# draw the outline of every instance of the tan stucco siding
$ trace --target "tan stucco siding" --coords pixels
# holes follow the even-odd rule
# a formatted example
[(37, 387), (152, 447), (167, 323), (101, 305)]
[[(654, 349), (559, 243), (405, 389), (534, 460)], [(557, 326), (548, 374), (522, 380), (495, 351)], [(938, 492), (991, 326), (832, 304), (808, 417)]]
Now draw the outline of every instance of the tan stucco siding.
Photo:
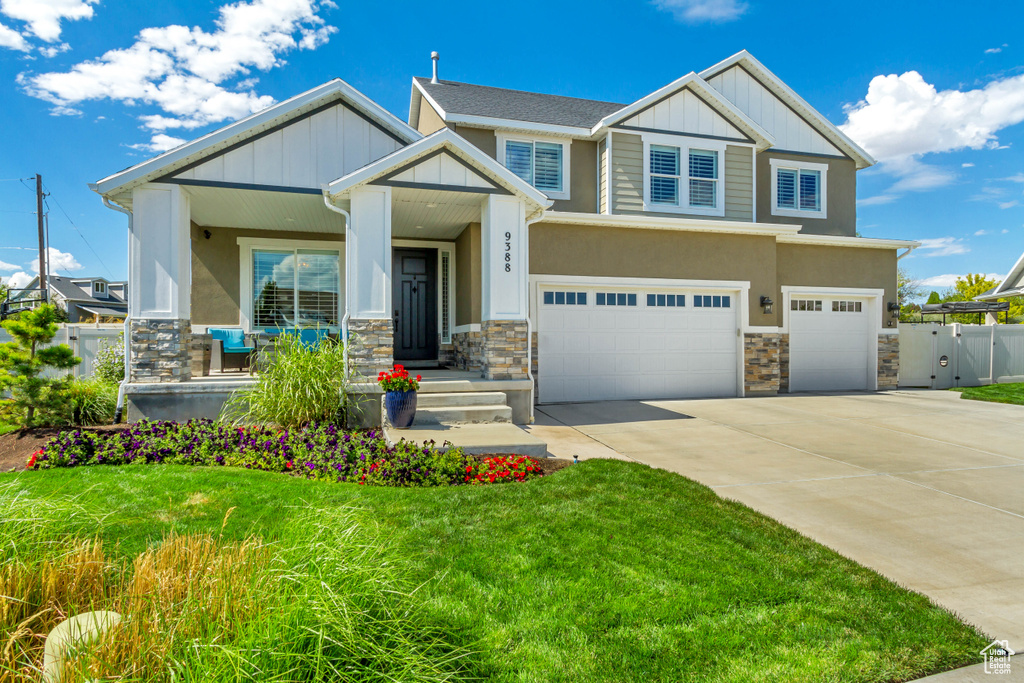
[(753, 157), (751, 148), (734, 145), (727, 145), (724, 157), (724, 170), (725, 218), (731, 220), (753, 220)]
[(599, 186), (599, 213), (608, 213), (608, 206), (607, 159), (608, 152), (606, 139), (602, 139), (599, 145), (599, 160), (598, 175), (600, 179)]
[(555, 200), (551, 210), (560, 211), (583, 212), (591, 213), (595, 212), (597, 203), (597, 176), (595, 172), (597, 164), (598, 147), (596, 142), (581, 140), (572, 140), (570, 147), (570, 200)]
[[(856, 236), (856, 167), (852, 159), (785, 154), (768, 150), (757, 155), (756, 168), (758, 193), (757, 213), (758, 223), (782, 223), (802, 225), (801, 233), (809, 234)], [(771, 212), (771, 199), (772, 183), (770, 158), (828, 164), (826, 197), (827, 219), (800, 217), (773, 216)]]
[(492, 158), (497, 159), (497, 139), (494, 130), (477, 128), (461, 125), (455, 125), (455, 132)]
[[(193, 223), (191, 233), (192, 262), (191, 303), (191, 322), (195, 325), (240, 325), (240, 249), (237, 243), (238, 237), (256, 237), (268, 239), (299, 240), (335, 240), (343, 243), (342, 236), (319, 233), (236, 229), (232, 228), (204, 228)], [(211, 231), (210, 239), (205, 239), (204, 229)]]
[(482, 287), (481, 266), (482, 256), (481, 227), (479, 223), (472, 223), (457, 237), (455, 244), (456, 298), (455, 305), (455, 326), (477, 323), (481, 323)]
[(628, 214), (643, 213), (643, 145), (641, 136), (621, 133), (612, 133), (611, 197), (613, 214)]
[(428, 135), (447, 126), (445, 123), (434, 109), (424, 97), (421, 101), (419, 112), (419, 119), (416, 126), (417, 130), (424, 135)]
[(594, 226), (573, 226), (539, 223), (530, 228), (530, 274), (543, 274), (606, 277), (747, 281), (751, 282), (749, 325), (776, 325), (775, 316), (765, 316), (757, 303), (761, 295), (772, 295), (776, 290), (776, 245), (773, 237), (614, 228)]
[[(896, 282), (897, 262), (895, 250), (786, 244), (778, 244), (777, 268), (779, 288), (776, 293), (781, 303), (781, 286), (839, 287), (865, 289), (885, 289), (885, 295), (881, 313), (883, 326), (887, 326), (892, 319), (884, 309), (888, 302), (896, 301)], [(780, 305), (777, 324), (782, 324), (782, 311)]]

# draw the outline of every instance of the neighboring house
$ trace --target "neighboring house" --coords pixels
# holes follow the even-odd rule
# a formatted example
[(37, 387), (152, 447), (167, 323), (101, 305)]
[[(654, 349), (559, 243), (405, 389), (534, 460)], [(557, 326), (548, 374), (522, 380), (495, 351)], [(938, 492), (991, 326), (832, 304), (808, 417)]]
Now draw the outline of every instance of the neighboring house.
[[(351, 368), (371, 378), (394, 361), (469, 369), (492, 381), (535, 378), (537, 402), (761, 395), (810, 390), (872, 390), (897, 386), (896, 275), (898, 252), (917, 243), (856, 237), (856, 173), (874, 160), (748, 53), (742, 52), (700, 73), (691, 73), (632, 103), (620, 104), (414, 78), (408, 124), (337, 79), (100, 181), (92, 189), (130, 215), (132, 384), (187, 381), (200, 365), (190, 360), (190, 339), (211, 326), (239, 326), (249, 332), (270, 327), (316, 324), (345, 331)], [(153, 331), (164, 333), (164, 342), (151, 343)]]
[[(103, 278), (72, 278), (50, 275), (47, 279), (48, 296), (49, 302), (66, 311), (69, 323), (96, 322), (115, 322), (124, 320), (128, 312), (127, 289), (127, 282), (111, 282)], [(39, 278), (37, 275), (26, 287), (10, 298), (10, 307), (17, 308), (19, 303), (36, 302), (39, 298)]]
[(1024, 255), (1022, 255), (1015, 264), (1008, 274), (999, 285), (987, 292), (977, 297), (977, 301), (994, 301), (1005, 298), (1020, 297), (1024, 296)]

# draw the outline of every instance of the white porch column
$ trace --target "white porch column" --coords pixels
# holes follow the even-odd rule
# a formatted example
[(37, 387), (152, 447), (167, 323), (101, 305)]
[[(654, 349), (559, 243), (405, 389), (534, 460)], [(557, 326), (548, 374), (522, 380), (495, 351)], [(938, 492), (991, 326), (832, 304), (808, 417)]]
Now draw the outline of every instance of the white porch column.
[(190, 198), (179, 185), (149, 183), (133, 190), (132, 206), (133, 216), (130, 240), (129, 307), (131, 346), (131, 382), (168, 382), (187, 381), (191, 376), (189, 359), (191, 278)]
[(529, 342), (527, 329), (528, 303), (528, 239), (525, 203), (517, 197), (491, 194), (483, 201), (481, 226), (482, 260), (482, 307), (483, 377), (490, 379), (524, 379), (528, 377)]
[(348, 357), (353, 371), (366, 377), (375, 377), (380, 370), (389, 369), (393, 362), (393, 328), (391, 272), (392, 265), (391, 228), (392, 199), (390, 187), (366, 186), (351, 191), (351, 225), (346, 226), (346, 268), (349, 275), (347, 296), (349, 319)]

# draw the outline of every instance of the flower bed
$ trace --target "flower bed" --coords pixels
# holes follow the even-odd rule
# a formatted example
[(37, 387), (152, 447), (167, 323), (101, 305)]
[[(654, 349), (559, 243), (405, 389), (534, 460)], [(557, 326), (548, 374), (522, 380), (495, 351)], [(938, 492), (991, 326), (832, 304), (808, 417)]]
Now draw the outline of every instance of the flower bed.
[(33, 469), (103, 465), (181, 464), (195, 466), (230, 466), (294, 474), (311, 479), (384, 486), (433, 486), (502, 483), (543, 476), (537, 461), (520, 456), (499, 456), (481, 461), (466, 455), (458, 448), (439, 449), (433, 442), (420, 445), (404, 441), (389, 446), (381, 430), (347, 432), (327, 423), (291, 430), (230, 426), (205, 420), (192, 420), (187, 422), (139, 422), (119, 432), (66, 431), (54, 438), (28, 460), (27, 467)]

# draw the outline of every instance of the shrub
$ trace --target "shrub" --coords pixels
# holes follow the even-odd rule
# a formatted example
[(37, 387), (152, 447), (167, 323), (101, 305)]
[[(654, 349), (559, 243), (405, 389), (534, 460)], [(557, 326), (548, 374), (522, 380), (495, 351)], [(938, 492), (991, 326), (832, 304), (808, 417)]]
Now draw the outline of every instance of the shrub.
[(304, 344), (296, 334), (281, 334), (265, 351), (258, 362), (262, 368), (252, 386), (235, 391), (222, 410), (221, 419), (237, 425), (276, 425), (290, 430), (317, 422), (335, 422), (343, 414), (346, 382), (343, 344), (329, 339), (322, 340), (316, 345)]
[(94, 377), (102, 381), (119, 383), (123, 381), (125, 376), (124, 334), (122, 331), (118, 336), (116, 341), (104, 340), (101, 344), (93, 363), (94, 371)]
[(46, 370), (67, 370), (82, 362), (65, 343), (46, 347), (58, 331), (58, 309), (48, 303), (31, 310), (22, 312), (17, 320), (5, 320), (1, 326), (12, 336), (13, 341), (0, 344), (0, 390), (10, 390), (15, 409), (19, 412), (22, 425), (26, 427), (33, 426), (44, 413), (52, 414), (60, 412), (64, 391), (71, 380), (69, 376), (47, 377), (42, 374)]
[(464, 482), (479, 484), (485, 484), (519, 482), (538, 477), (543, 476), (539, 462), (532, 457), (517, 455), (503, 455), (484, 458), (475, 468), (465, 470)]
[[(465, 483), (467, 474), (481, 466), (458, 448), (439, 449), (433, 441), (420, 445), (404, 441), (390, 446), (380, 430), (346, 432), (331, 424), (314, 424), (295, 430), (277, 430), (258, 427), (235, 427), (206, 420), (183, 422), (138, 422), (123, 430), (104, 432), (69, 430), (52, 439), (28, 463), (28, 468), (39, 469), (100, 465), (140, 465), (165, 463), (198, 466), (231, 466), (278, 472), (287, 472), (310, 479), (380, 486), (441, 486)], [(526, 478), (504, 475), (500, 480), (520, 481)]]
[(46, 416), (46, 420), (49, 424), (82, 426), (87, 425), (99, 425), (112, 423), (116, 410), (118, 390), (118, 384), (94, 379), (76, 379), (68, 383), (64, 393), (64, 401), (57, 407), (57, 411)]

